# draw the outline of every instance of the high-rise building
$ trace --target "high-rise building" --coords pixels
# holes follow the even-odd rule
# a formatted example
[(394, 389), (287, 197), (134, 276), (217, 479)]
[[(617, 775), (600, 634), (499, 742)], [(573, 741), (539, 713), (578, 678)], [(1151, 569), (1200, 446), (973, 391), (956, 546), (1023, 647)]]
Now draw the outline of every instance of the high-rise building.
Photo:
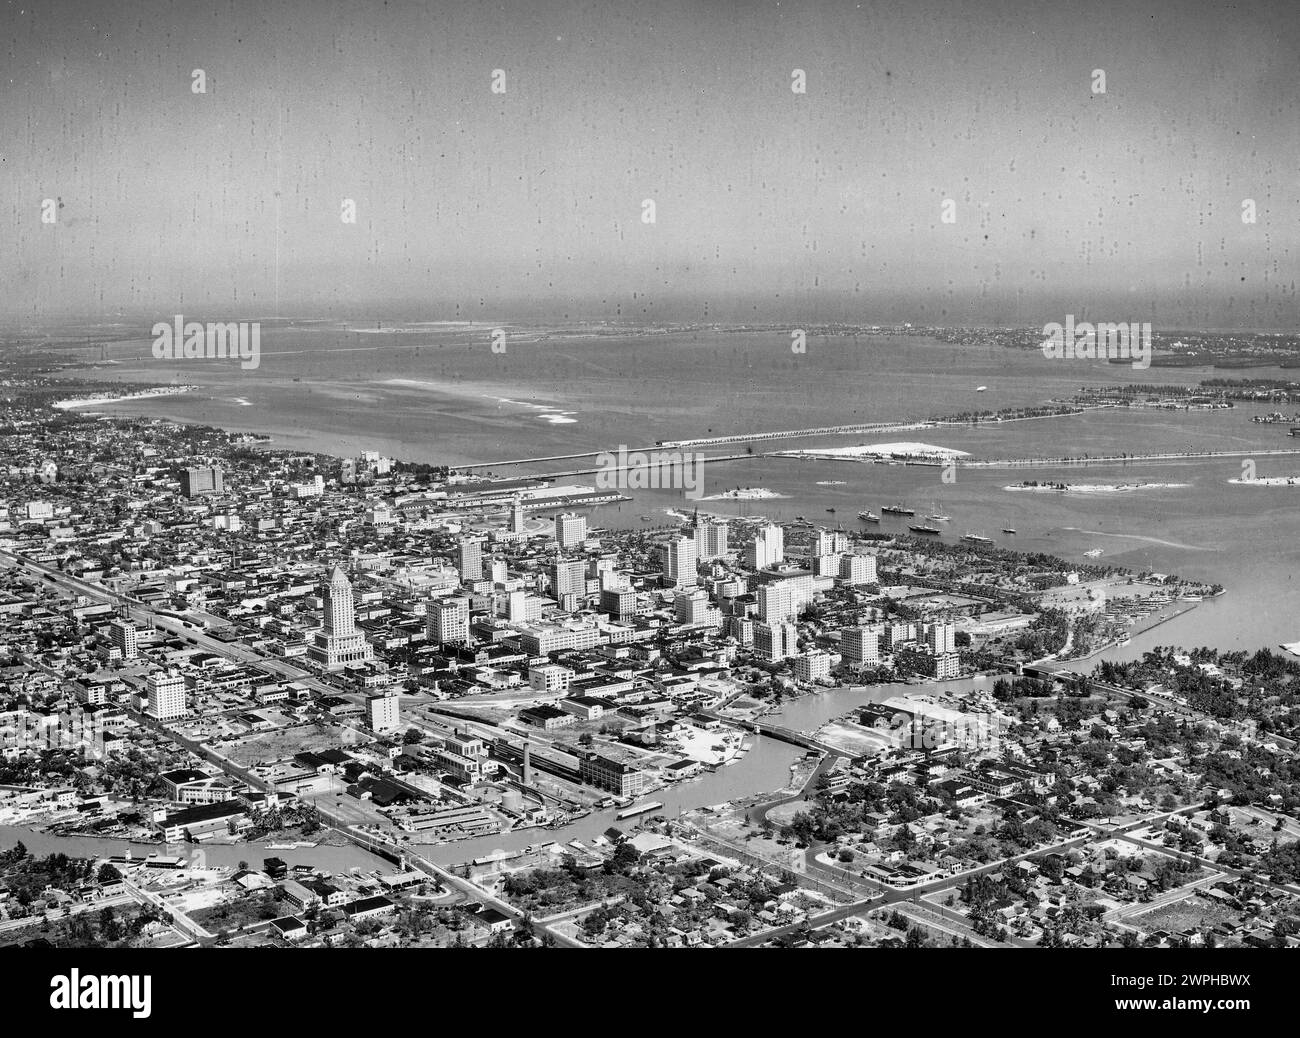
[(137, 643), (137, 632), (133, 623), (128, 620), (113, 620), (109, 626), (111, 643), (119, 652), (121, 658), (125, 660), (135, 658), (138, 652)]
[(521, 498), (517, 496), (512, 499), (510, 517), (510, 531), (515, 534), (522, 534), (526, 532), (525, 519), (525, 514)]
[(189, 468), (181, 472), (181, 490), (185, 497), (190, 498), (203, 495), (214, 494), (218, 495), (224, 493), (223, 471), (219, 468), (209, 466)]
[(677, 587), (694, 586), (698, 582), (696, 544), (694, 538), (678, 535), (665, 545), (663, 568), (664, 575)]
[(839, 565), (839, 576), (848, 584), (853, 585), (869, 584), (877, 582), (877, 563), (875, 555), (865, 555), (849, 554), (840, 556)]
[(482, 542), (478, 538), (470, 537), (461, 537), (457, 547), (457, 569), (462, 581), (476, 581), (483, 579), (482, 560)]
[(633, 619), (636, 614), (636, 591), (630, 586), (602, 588), (600, 594), (600, 611), (608, 615), (613, 619), (621, 621)]
[(556, 539), (561, 550), (579, 546), (587, 540), (587, 517), (576, 513), (564, 513), (557, 516), (555, 520), (555, 531)]
[(728, 635), (735, 640), (742, 646), (750, 646), (754, 644), (755, 623), (752, 619), (733, 615), (728, 621)]
[(775, 661), (794, 655), (797, 650), (797, 629), (794, 624), (786, 622), (770, 623), (761, 622), (754, 625), (754, 648), (757, 655), (768, 660)]
[(585, 563), (581, 560), (571, 560), (559, 559), (551, 565), (551, 587), (552, 593), (559, 605), (567, 611), (572, 611), (577, 608), (586, 591)]
[(367, 696), (367, 706), (370, 726), (373, 731), (380, 734), (396, 731), (400, 728), (400, 696), (393, 692), (382, 695)]
[(873, 666), (879, 663), (879, 632), (877, 628), (865, 626), (844, 628), (841, 633), (841, 653), (847, 663), (860, 666)]
[(728, 525), (725, 521), (711, 520), (698, 521), (694, 530), (698, 558), (702, 561), (709, 561), (728, 555)]
[(955, 640), (956, 627), (953, 621), (938, 621), (925, 626), (925, 642), (929, 651), (936, 656), (955, 652), (956, 647)]
[(186, 712), (186, 700), (184, 679), (178, 672), (168, 670), (151, 672), (146, 680), (147, 713), (160, 720), (166, 720), (184, 716)]
[(848, 537), (843, 531), (818, 530), (810, 541), (809, 550), (810, 557), (815, 557), (834, 554), (842, 554), (848, 550)]
[(756, 594), (759, 617), (769, 623), (797, 618), (813, 600), (815, 591), (813, 579), (807, 575), (772, 581), (759, 587)]
[(782, 526), (770, 524), (756, 532), (755, 539), (746, 546), (746, 564), (750, 569), (759, 570), (784, 562), (784, 536)]
[(808, 652), (795, 656), (793, 663), (793, 674), (797, 680), (811, 683), (829, 678), (833, 661), (832, 656), (823, 650), (815, 649)]
[(699, 588), (680, 591), (674, 599), (674, 610), (677, 623), (684, 625), (720, 625), (722, 617), (720, 611), (712, 606), (706, 591)]
[(431, 644), (469, 644), (469, 600), (462, 598), (442, 598), (429, 603), (427, 610), (427, 638)]
[(350, 664), (368, 662), (374, 658), (373, 649), (356, 628), (352, 587), (341, 567), (335, 566), (322, 586), (323, 612), (322, 630), (314, 635), (313, 644), (308, 647), (308, 655), (328, 671), (339, 670)]

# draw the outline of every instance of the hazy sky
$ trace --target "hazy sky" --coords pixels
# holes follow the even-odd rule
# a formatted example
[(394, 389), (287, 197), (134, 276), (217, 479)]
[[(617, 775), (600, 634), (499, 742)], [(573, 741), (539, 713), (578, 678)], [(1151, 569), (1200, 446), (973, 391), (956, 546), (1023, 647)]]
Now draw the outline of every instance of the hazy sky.
[[(29, 324), (75, 310), (279, 316), (384, 312), (401, 302), (430, 318), (524, 313), (667, 318), (700, 316), (1041, 324), (1070, 312), (1167, 326), (1296, 328), (1300, 213), (1300, 3), (1121, 2), (676, 2), (332, 3), (327, 0), (101, 4), (23, 0), (0, 7), (1, 309)], [(44, 198), (60, 200), (56, 224), (41, 223)], [(343, 199), (356, 200), (356, 224), (340, 220)], [(207, 93), (192, 93), (192, 69), (205, 70)], [(807, 94), (791, 91), (793, 69), (806, 71)], [(1258, 222), (1242, 223), (1242, 200), (1254, 199)], [(505, 70), (505, 94), (491, 92), (493, 69)], [(954, 200), (956, 223), (941, 222), (943, 200)], [(1094, 94), (1092, 70), (1104, 69), (1106, 93)], [(655, 223), (642, 222), (643, 200), (655, 200)]]

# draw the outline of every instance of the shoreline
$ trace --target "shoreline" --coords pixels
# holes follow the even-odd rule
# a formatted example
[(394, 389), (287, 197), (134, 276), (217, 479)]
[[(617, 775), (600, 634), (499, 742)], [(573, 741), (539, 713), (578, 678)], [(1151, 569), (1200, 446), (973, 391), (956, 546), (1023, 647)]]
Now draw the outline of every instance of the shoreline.
[(57, 401), (50, 404), (53, 409), (64, 411), (86, 407), (106, 406), (122, 402), (182, 395), (197, 390), (198, 386), (187, 385), (171, 387), (161, 387), (113, 396), (105, 396), (82, 398), (69, 398)]

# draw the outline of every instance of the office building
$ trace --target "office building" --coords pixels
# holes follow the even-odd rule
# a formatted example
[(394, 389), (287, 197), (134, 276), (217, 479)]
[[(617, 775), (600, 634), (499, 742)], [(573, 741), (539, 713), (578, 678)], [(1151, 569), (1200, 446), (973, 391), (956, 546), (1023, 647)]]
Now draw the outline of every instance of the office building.
[(437, 645), (461, 645), (468, 644), (470, 640), (469, 627), (470, 618), (469, 601), (463, 598), (445, 598), (431, 601), (427, 608), (427, 638), (430, 643)]
[(585, 596), (586, 586), (586, 568), (583, 560), (570, 560), (560, 559), (552, 564), (550, 573), (552, 594), (561, 607), (567, 611), (573, 611), (578, 608), (581, 601)]
[(456, 564), (459, 575), (462, 581), (477, 581), (483, 579), (482, 558), (482, 543), (480, 539), (472, 537), (462, 537), (457, 545), (456, 556)]

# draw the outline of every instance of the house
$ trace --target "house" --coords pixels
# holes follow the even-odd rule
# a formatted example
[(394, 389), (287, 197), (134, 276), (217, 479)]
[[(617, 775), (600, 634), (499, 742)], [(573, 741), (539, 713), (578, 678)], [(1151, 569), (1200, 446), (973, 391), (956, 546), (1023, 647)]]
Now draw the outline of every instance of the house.
[(490, 907), (482, 909), (475, 914), (474, 918), (492, 933), (496, 933), (509, 931), (514, 926), (511, 918), (498, 910)]
[(395, 911), (396, 907), (395, 903), (388, 898), (381, 895), (357, 900), (343, 906), (343, 910), (349, 920), (354, 922)]
[(272, 931), (287, 940), (294, 941), (304, 939), (308, 934), (308, 929), (305, 921), (293, 916), (288, 916), (271, 920), (271, 927)]

